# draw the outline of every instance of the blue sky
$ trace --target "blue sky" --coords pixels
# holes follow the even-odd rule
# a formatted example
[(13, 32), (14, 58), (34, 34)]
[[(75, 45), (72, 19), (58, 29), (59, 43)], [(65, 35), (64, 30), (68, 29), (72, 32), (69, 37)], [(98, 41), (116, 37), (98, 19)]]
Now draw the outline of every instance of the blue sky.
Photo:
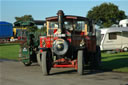
[(35, 20), (45, 20), (46, 17), (52, 16), (56, 16), (57, 11), (61, 9), (62, 10), (63, 10), (65, 14), (69, 15), (73, 15), (86, 16), (87, 12), (92, 8), (95, 6), (99, 5), (104, 2), (108, 2), (108, 1), (115, 4), (115, 5), (119, 6), (120, 11), (121, 10), (124, 10), (127, 16), (128, 14), (128, 1), (126, 0), (0, 0), (0, 21), (4, 21), (11, 22), (11, 23), (15, 22), (15, 18), (16, 16), (20, 16), (31, 14)]

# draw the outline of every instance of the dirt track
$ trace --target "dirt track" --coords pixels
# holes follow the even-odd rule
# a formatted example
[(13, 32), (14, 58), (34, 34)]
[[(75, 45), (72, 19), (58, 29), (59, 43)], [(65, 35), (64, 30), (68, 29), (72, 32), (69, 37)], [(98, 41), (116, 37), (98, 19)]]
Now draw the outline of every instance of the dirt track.
[(99, 72), (91, 73), (91, 75), (88, 71), (85, 75), (82, 76), (78, 75), (76, 71), (74, 69), (68, 68), (55, 68), (51, 70), (51, 75), (47, 76), (42, 76), (41, 68), (37, 64), (33, 64), (33, 65), (29, 67), (25, 67), (22, 63), (15, 61), (6, 61), (0, 60), (0, 85), (128, 85), (128, 73), (123, 73), (107, 72), (97, 71)]

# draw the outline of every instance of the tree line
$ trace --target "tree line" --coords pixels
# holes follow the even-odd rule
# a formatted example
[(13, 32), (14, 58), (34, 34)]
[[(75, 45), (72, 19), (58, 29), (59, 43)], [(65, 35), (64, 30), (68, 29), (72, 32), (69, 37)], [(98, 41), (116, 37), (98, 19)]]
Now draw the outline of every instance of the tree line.
[[(117, 5), (115, 5), (112, 3), (102, 3), (102, 4), (98, 6), (94, 6), (93, 8), (89, 10), (86, 17), (87, 17), (95, 22), (95, 25), (96, 23), (99, 27), (100, 25), (100, 28), (110, 27), (111, 26), (114, 24), (118, 24), (120, 20), (127, 18), (127, 16), (126, 16), (124, 11), (119, 9)], [(19, 17), (15, 17), (16, 21), (14, 24), (17, 24), (19, 22), (27, 22), (25, 23), (24, 24), (30, 23), (29, 24), (31, 23), (28, 21), (32, 21), (35, 19), (31, 16), (33, 15), (26, 15)], [(29, 26), (29, 28), (33, 28), (35, 29), (38, 27), (34, 26)]]

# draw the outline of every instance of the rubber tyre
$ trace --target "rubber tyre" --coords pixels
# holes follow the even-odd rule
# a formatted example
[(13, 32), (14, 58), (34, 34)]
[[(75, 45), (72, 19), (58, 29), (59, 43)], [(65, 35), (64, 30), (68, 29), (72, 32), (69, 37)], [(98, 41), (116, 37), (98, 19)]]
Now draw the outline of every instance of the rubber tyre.
[(83, 50), (79, 50), (78, 53), (78, 57), (77, 55), (78, 60), (78, 62), (77, 60), (78, 67), (77, 71), (79, 75), (83, 75), (84, 71), (84, 61)]
[(128, 52), (128, 47), (124, 47), (123, 50), (124, 52)]
[(24, 65), (27, 66), (31, 66), (32, 62), (28, 62), (28, 63), (23, 62)]
[(41, 64), (43, 75), (44, 76), (45, 76), (49, 75), (52, 65), (51, 57), (51, 53), (49, 51), (45, 51), (43, 52), (42, 53)]
[(96, 53), (93, 54), (91, 58), (92, 58), (91, 61), (91, 69), (99, 69), (101, 65), (101, 54), (100, 47), (98, 45), (96, 48)]
[(37, 54), (37, 62), (40, 66), (41, 64), (41, 55), (39, 51)]
[(100, 47), (98, 45), (96, 48), (95, 60), (94, 58), (95, 62), (94, 60), (95, 63), (93, 64), (97, 67), (95, 68), (99, 68), (101, 65), (101, 54)]
[[(29, 57), (29, 62), (24, 62), (22, 63), (26, 66), (31, 66), (32, 62), (30, 58)], [(31, 58), (31, 55), (30, 56)]]

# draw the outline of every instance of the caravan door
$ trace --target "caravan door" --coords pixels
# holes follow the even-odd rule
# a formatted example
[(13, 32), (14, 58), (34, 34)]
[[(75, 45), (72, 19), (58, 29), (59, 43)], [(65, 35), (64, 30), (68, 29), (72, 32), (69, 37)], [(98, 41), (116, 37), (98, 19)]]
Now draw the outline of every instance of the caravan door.
[(121, 49), (121, 35), (120, 37), (121, 33), (117, 32), (113, 32), (115, 33), (107, 33), (105, 36), (103, 47), (104, 50), (108, 50)]

